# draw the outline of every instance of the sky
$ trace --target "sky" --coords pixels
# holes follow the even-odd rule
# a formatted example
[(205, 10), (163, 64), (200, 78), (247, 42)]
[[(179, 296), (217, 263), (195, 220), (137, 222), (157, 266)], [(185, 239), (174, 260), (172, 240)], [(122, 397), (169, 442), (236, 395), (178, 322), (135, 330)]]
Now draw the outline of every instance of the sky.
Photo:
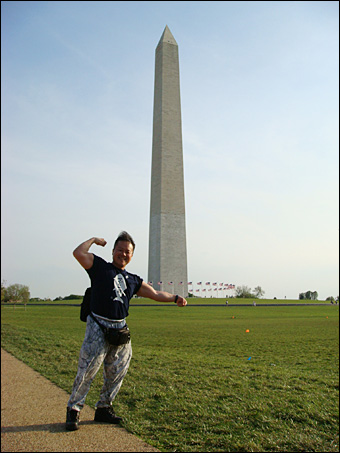
[(129, 231), (136, 243), (135, 255), (127, 270), (147, 280), (155, 49), (167, 24), (179, 47), (188, 266), (188, 280), (194, 282), (219, 282), (264, 289), (264, 298), (297, 299), (300, 292), (317, 291), (321, 300), (339, 295), (339, 5), (333, 1), (312, 2), (136, 1), (1, 1), (1, 280), (7, 286), (17, 283), (29, 286), (31, 297), (52, 298), (84, 293), (90, 279), (71, 254), (77, 245), (94, 236), (106, 238), (106, 248), (93, 245), (90, 250), (110, 262), (114, 240), (122, 230)]

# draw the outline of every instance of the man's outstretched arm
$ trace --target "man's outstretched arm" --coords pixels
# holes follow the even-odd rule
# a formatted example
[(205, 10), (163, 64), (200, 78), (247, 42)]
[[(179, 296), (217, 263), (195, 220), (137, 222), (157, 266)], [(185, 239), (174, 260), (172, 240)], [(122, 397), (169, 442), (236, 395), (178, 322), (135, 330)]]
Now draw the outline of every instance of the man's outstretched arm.
[[(145, 297), (156, 301), (163, 302), (174, 302), (175, 300), (176, 295), (163, 291), (156, 291), (154, 288), (147, 284), (143, 281), (142, 285), (138, 292), (137, 291), (137, 295), (141, 297)], [(187, 305), (187, 303), (186, 299), (181, 296), (178, 295), (177, 301), (177, 305), (180, 307)]]
[(80, 244), (73, 252), (74, 256), (81, 265), (83, 267), (86, 269), (90, 269), (91, 268), (93, 264), (94, 258), (93, 254), (89, 252), (90, 247), (94, 244), (99, 245), (104, 247), (105, 246), (107, 242), (102, 238), (101, 238), (94, 237)]

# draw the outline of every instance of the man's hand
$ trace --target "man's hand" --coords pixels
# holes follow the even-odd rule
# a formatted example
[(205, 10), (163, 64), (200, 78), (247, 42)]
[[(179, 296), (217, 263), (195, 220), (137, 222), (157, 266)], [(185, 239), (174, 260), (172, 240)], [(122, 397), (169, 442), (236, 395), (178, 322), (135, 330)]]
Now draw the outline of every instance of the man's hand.
[(94, 238), (94, 243), (97, 245), (103, 246), (104, 247), (107, 243), (107, 241), (106, 240), (102, 238), (96, 238), (98, 237)]
[(186, 299), (181, 296), (178, 296), (177, 302), (176, 302), (178, 307), (182, 307), (187, 305), (187, 303)]

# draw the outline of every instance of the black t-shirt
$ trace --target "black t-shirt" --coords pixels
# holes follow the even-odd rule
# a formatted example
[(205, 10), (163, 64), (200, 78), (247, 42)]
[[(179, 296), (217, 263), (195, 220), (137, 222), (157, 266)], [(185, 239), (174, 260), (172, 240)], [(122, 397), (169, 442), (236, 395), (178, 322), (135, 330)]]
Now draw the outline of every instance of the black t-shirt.
[(132, 296), (138, 292), (142, 284), (143, 280), (138, 276), (116, 267), (112, 264), (93, 254), (94, 258), (93, 266), (86, 270), (91, 280), (91, 285), (92, 289), (91, 296), (91, 311), (96, 314), (114, 320), (118, 320), (128, 317), (129, 303)]

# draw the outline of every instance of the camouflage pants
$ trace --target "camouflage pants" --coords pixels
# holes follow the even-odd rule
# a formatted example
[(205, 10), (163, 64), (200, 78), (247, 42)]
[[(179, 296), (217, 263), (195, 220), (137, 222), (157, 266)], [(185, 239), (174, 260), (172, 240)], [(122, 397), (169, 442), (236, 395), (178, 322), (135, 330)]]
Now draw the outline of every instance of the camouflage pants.
[(79, 359), (77, 375), (74, 382), (71, 395), (67, 405), (70, 409), (74, 409), (80, 411), (84, 406), (86, 397), (90, 389), (90, 386), (102, 363), (103, 363), (103, 372), (104, 384), (101, 390), (100, 397), (95, 407), (109, 407), (116, 396), (121, 386), (128, 369), (132, 355), (132, 351), (131, 342), (124, 345), (117, 346), (111, 345), (107, 342), (101, 329), (91, 316), (88, 316), (84, 341), (81, 348)]

